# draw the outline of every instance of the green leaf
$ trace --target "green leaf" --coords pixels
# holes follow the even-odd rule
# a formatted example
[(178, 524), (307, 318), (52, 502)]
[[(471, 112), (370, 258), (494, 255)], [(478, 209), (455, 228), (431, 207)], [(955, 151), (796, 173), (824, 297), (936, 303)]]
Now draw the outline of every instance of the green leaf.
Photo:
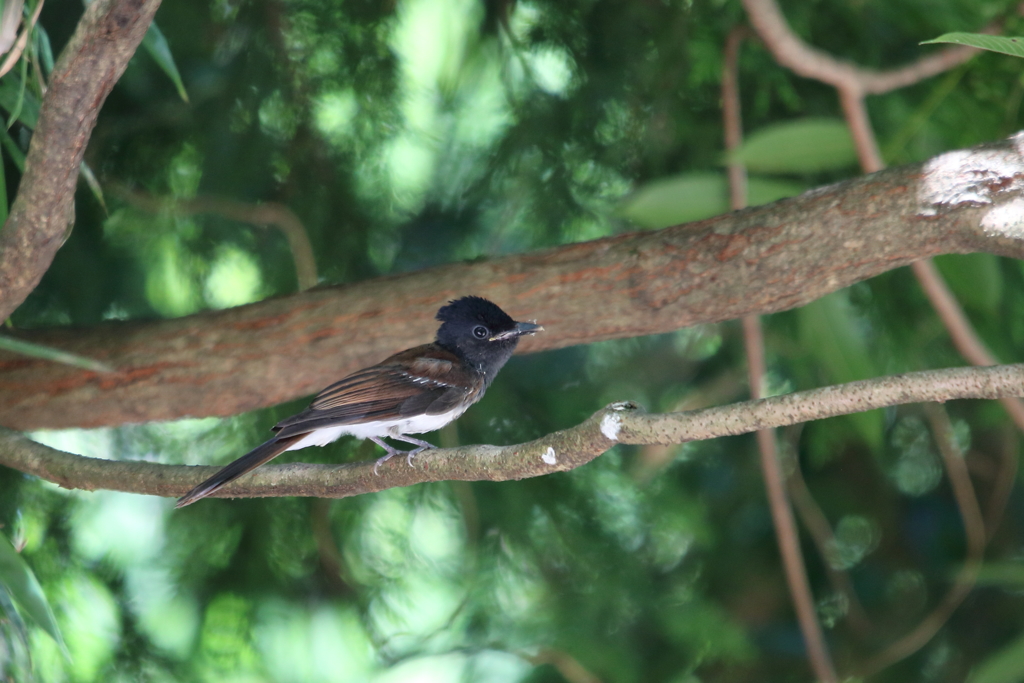
[(856, 152), (847, 126), (841, 119), (807, 118), (773, 125), (755, 132), (738, 148), (726, 156), (727, 163), (742, 163), (751, 171), (766, 173), (807, 173), (846, 168), (856, 163)]
[(934, 39), (921, 42), (921, 45), (945, 43), (962, 45), (1018, 57), (1024, 57), (1024, 37), (1009, 37), (970, 33), (953, 32), (944, 34)]
[(21, 172), (24, 172), (25, 153), (15, 142), (6, 128), (0, 126), (0, 143), (6, 150), (10, 158)]
[(52, 72), (54, 65), (54, 58), (50, 41), (48, 35), (42, 25), (37, 22), (33, 32), (36, 43), (36, 52), (40, 59), (43, 72), (47, 76)]
[(620, 206), (619, 213), (622, 217), (646, 228), (660, 228), (705, 218), (723, 213), (729, 210), (728, 189), (723, 174), (708, 172), (695, 172), (656, 180), (643, 185)]
[(1024, 680), (1024, 634), (1008, 645), (989, 657), (972, 671), (967, 683), (1016, 683)]
[[(655, 180), (640, 187), (619, 206), (619, 215), (643, 227), (657, 229), (719, 215), (728, 211), (729, 207), (727, 180), (723, 174), (708, 172), (695, 172)], [(771, 202), (785, 197), (794, 196), (805, 190), (805, 186), (797, 183), (753, 177), (748, 179), (749, 205), (757, 205)]]
[(14, 548), (5, 536), (0, 535), (0, 581), (23, 612), (53, 638), (60, 647), (65, 656), (69, 655), (52, 611), (40, 584), (25, 560)]
[(17, 610), (11, 596), (1, 583), (0, 585), (0, 613), (3, 613), (11, 624), (18, 638), (25, 647), (28, 648), (28, 632), (26, 624)]
[[(830, 382), (843, 383), (870, 378), (880, 374), (870, 356), (864, 326), (859, 324), (846, 290), (840, 290), (810, 303), (798, 310), (800, 345), (806, 349), (826, 372)], [(847, 416), (865, 442), (877, 452), (883, 444), (884, 418), (882, 411), (874, 410)]]
[(809, 189), (805, 184), (789, 181), (754, 177), (748, 177), (747, 185), (748, 199), (748, 206), (756, 206), (776, 201), (781, 199), (798, 195)]
[(18, 96), (13, 107), (10, 111), (6, 127), (10, 129), (19, 118), (24, 102), (24, 97), (26, 90), (26, 84), (28, 63), (28, 59), (22, 59), (20, 73), (20, 86)]
[[(7, 150), (11, 158), (22, 172), (24, 169), (25, 155), (7, 131), (16, 119), (33, 131), (38, 121), (39, 103), (34, 93), (24, 87), (24, 80), (3, 77), (0, 81), (0, 106), (11, 113), (6, 129), (0, 128), (0, 142)], [(80, 166), (80, 173), (104, 210), (107, 211), (101, 186), (88, 165), (84, 161)]]
[(0, 81), (0, 107), (11, 113), (17, 111), (17, 120), (30, 129), (34, 129), (37, 123), (39, 114), (39, 103), (34, 93), (22, 87), (22, 81), (9, 74)]
[(113, 372), (113, 368), (101, 362), (57, 349), (0, 335), (0, 349), (29, 356), (73, 366), (97, 372)]
[(166, 39), (154, 21), (150, 26), (142, 42), (143, 46), (174, 84), (179, 95), (185, 102), (189, 102), (188, 96)]
[(1, 661), (7, 680), (22, 680), (33, 681), (28, 628), (18, 611), (8, 591), (0, 583), (0, 614), (7, 623), (6, 628), (0, 627), (0, 647), (5, 648), (5, 661)]

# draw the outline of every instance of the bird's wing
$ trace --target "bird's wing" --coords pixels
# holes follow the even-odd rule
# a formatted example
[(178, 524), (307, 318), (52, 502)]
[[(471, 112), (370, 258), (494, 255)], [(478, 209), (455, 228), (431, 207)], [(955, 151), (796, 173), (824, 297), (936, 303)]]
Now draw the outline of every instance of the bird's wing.
[(484, 388), (483, 375), (470, 368), (464, 368), (454, 354), (434, 344), (429, 344), (400, 352), (377, 365), (355, 372), (323, 390), (306, 410), (277, 424), (274, 428), (280, 438), (321, 428), (379, 420), (391, 420), (425, 414), (432, 415), (445, 413), (463, 403), (476, 401)]
[(212, 493), (233, 480), (275, 457), (300, 441), (308, 433), (320, 428), (380, 420), (391, 420), (425, 414), (436, 415), (448, 412), (460, 405), (475, 402), (483, 392), (485, 383), (483, 374), (464, 368), (455, 355), (433, 343), (396, 354), (379, 364), (352, 374), (322, 391), (306, 410), (279, 423), (273, 429), (278, 433), (271, 439), (225, 467), (181, 497), (176, 507), (188, 505)]

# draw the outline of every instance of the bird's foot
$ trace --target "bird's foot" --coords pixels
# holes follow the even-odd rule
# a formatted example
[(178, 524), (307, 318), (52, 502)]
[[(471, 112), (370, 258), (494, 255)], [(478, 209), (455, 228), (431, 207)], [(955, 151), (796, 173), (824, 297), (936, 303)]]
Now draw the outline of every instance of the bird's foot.
[(434, 448), (433, 444), (426, 441), (405, 435), (400, 435), (393, 438), (418, 446), (410, 451), (405, 452), (408, 464), (411, 468), (413, 458), (422, 451)]
[(385, 450), (387, 454), (377, 460), (374, 466), (374, 474), (379, 476), (379, 467), (391, 458), (397, 455), (406, 455), (407, 463), (411, 468), (413, 465), (412, 460), (418, 454), (423, 451), (434, 447), (431, 443), (405, 436), (397, 436), (393, 438), (417, 445), (417, 447), (409, 451), (400, 451), (391, 446), (377, 437), (370, 437), (371, 440)]

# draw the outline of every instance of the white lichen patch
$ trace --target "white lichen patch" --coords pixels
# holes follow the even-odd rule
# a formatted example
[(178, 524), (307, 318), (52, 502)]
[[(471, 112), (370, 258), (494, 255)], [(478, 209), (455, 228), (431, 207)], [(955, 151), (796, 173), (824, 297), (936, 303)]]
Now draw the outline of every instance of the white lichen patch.
[(1024, 183), (1024, 156), (1021, 151), (1024, 146), (1024, 137), (1019, 133), (1011, 138), (1012, 146), (1003, 150), (960, 150), (941, 155), (925, 164), (921, 188), (922, 214), (934, 215), (938, 207), (965, 204), (991, 204), (996, 191), (1020, 190)]
[(1006, 203), (994, 206), (986, 213), (981, 222), (982, 227), (986, 234), (997, 236), (1013, 237), (1020, 238), (1024, 237), (1024, 199), (1017, 198)]
[(540, 456), (543, 462), (549, 465), (553, 465), (557, 464), (556, 452), (553, 448), (549, 446), (545, 452)]
[(920, 216), (935, 216), (940, 209), (968, 205), (988, 209), (981, 221), (981, 228), (990, 236), (1024, 239), (1024, 199), (1012, 196), (1024, 192), (1024, 133), (1019, 133), (1009, 139), (1009, 145), (1002, 149), (960, 150), (941, 155), (925, 164), (920, 192)]
[(998, 193), (1019, 192), (1024, 188), (1024, 135), (1019, 133), (1010, 139), (1010, 146), (1001, 149), (960, 150), (940, 155), (925, 164), (919, 193), (920, 215), (933, 216), (942, 208), (948, 208), (966, 204), (982, 206), (995, 204)]
[(621, 420), (620, 416), (614, 413), (607, 413), (602, 417), (600, 428), (603, 435), (608, 439), (612, 441), (618, 441), (618, 437), (621, 427)]

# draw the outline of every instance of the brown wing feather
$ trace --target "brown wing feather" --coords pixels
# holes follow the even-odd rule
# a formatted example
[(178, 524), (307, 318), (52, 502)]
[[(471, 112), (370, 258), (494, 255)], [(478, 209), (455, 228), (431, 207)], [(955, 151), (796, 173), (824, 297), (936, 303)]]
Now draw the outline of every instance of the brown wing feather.
[(483, 376), (471, 369), (462, 369), (455, 355), (433, 343), (395, 354), (377, 365), (355, 372), (323, 390), (306, 410), (279, 423), (274, 428), (280, 437), (319, 428), (376, 420), (396, 419), (417, 414), (439, 414), (450, 410), (464, 401), (474, 402), (483, 388)]

